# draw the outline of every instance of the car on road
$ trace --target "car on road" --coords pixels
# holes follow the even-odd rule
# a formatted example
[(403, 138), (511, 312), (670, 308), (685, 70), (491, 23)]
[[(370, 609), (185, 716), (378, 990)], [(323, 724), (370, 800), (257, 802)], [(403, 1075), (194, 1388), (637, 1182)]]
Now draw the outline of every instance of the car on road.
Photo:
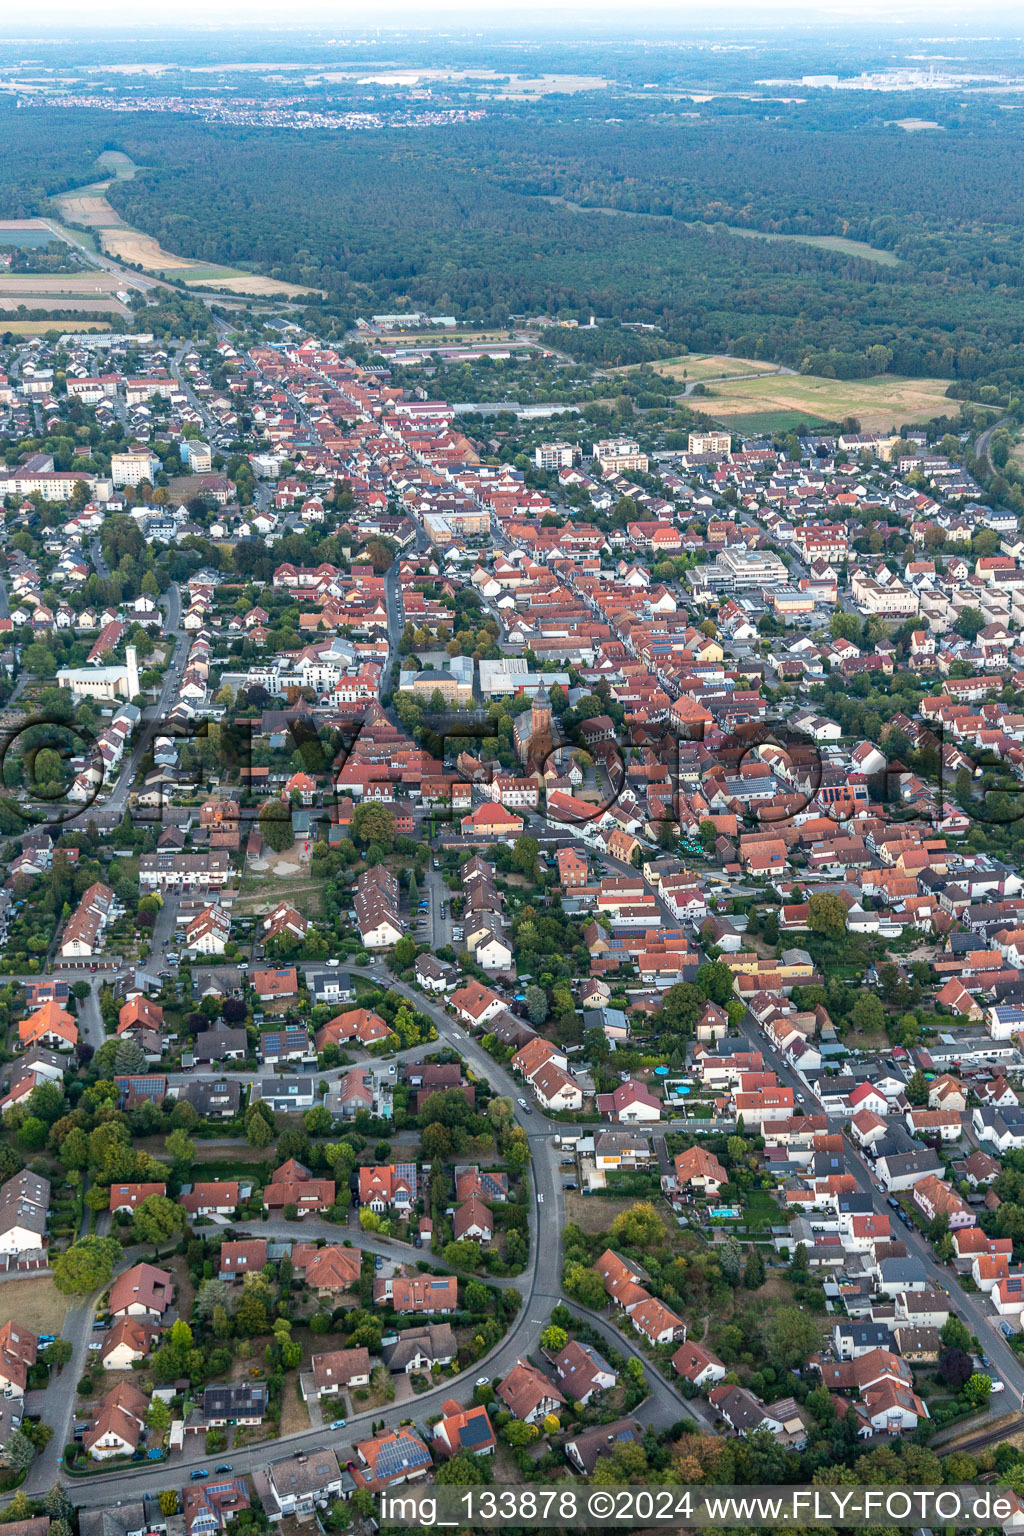
[(340, 1418), (331, 1422), (329, 1428), (332, 1430), (339, 1430), (345, 1428), (347, 1425), (347, 1420), (344, 1418)]
[(887, 1199), (887, 1203), (895, 1212), (900, 1210), (899, 1201), (890, 1195)]
[[(876, 1180), (875, 1187), (878, 1192), (885, 1194), (886, 1190), (886, 1184)], [(897, 1205), (898, 1205), (898, 1202), (892, 1202)]]
[(227, 1474), (233, 1472), (232, 1464), (228, 1463), (223, 1463), (216, 1466), (215, 1471), (218, 1474)]
[(991, 1381), (991, 1393), (998, 1393), (1005, 1390), (1005, 1385), (1002, 1380), (993, 1378)]
[(330, 958), (325, 961), (325, 965), (330, 968), (336, 968), (341, 964), (338, 958)]
[(476, 1380), (475, 1386), (482, 1387), (488, 1385), (490, 1381), (490, 1378), (486, 1376), (482, 1376)]
[(523, 1109), (524, 1113), (528, 1114), (532, 1113), (531, 1107), (525, 1098), (519, 1098), (518, 1101), (519, 1106)]
[(201, 1468), (192, 1471), (190, 1475), (190, 1480), (195, 1481), (201, 1480), (210, 1476), (209, 1469), (205, 1468)]

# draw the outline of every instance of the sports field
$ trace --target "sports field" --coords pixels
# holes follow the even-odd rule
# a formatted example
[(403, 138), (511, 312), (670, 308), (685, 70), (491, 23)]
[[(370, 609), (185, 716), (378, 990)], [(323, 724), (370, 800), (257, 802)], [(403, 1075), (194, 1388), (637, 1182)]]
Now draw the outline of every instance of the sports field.
[(709, 396), (700, 398), (701, 409), (714, 419), (721, 419), (740, 430), (755, 431), (787, 430), (803, 422), (812, 425), (855, 417), (865, 430), (884, 430), (946, 414), (955, 415), (960, 407), (946, 396), (948, 379), (910, 379), (893, 376), (882, 376), (863, 380), (843, 381), (811, 375), (786, 375), (775, 373), (759, 379), (741, 379), (716, 385)]

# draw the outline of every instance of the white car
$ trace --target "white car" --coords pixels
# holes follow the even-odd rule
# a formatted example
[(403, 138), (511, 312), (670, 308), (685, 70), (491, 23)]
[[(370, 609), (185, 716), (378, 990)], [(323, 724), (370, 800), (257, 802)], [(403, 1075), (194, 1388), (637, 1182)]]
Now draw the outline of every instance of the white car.
[(482, 1387), (488, 1385), (490, 1381), (490, 1377), (484, 1376), (477, 1379), (475, 1385), (478, 1387)]

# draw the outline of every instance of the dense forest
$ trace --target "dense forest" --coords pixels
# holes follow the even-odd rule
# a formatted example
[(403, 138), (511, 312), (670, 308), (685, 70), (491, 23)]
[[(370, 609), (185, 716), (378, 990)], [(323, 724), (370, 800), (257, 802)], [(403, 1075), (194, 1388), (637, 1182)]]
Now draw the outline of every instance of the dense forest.
[[(341, 316), (407, 305), (495, 324), (516, 315), (596, 316), (658, 328), (637, 339), (579, 340), (603, 362), (679, 349), (726, 350), (849, 378), (886, 371), (1019, 386), (1024, 380), (1020, 317), (1024, 289), (1022, 119), (990, 102), (928, 97), (938, 130), (908, 135), (895, 122), (910, 110), (907, 97), (826, 95), (811, 105), (725, 100), (688, 115), (624, 97), (619, 118), (596, 95), (492, 110), (483, 122), (410, 133), (302, 134), (205, 124), (177, 117), (0, 109), (10, 212), (32, 212), (45, 192), (94, 177), (93, 158), (101, 147), (121, 147), (144, 169), (108, 193), (121, 215), (183, 255), (257, 269), (328, 291), (327, 309)], [(787, 235), (846, 237), (890, 254), (889, 261), (791, 240), (769, 242), (731, 233), (728, 226)]]

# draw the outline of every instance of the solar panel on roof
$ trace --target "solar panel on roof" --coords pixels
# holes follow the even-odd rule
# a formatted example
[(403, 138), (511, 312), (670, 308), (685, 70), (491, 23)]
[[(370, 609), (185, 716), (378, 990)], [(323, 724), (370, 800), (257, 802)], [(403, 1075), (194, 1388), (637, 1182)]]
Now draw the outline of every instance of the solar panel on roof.
[(429, 1453), (423, 1448), (419, 1448), (405, 1439), (382, 1446), (377, 1457), (376, 1468), (378, 1477), (395, 1475), (408, 1468), (421, 1465), (430, 1460)]
[(490, 1438), (486, 1420), (481, 1414), (468, 1420), (460, 1432), (460, 1441), (463, 1446), (470, 1447), (483, 1443)]

